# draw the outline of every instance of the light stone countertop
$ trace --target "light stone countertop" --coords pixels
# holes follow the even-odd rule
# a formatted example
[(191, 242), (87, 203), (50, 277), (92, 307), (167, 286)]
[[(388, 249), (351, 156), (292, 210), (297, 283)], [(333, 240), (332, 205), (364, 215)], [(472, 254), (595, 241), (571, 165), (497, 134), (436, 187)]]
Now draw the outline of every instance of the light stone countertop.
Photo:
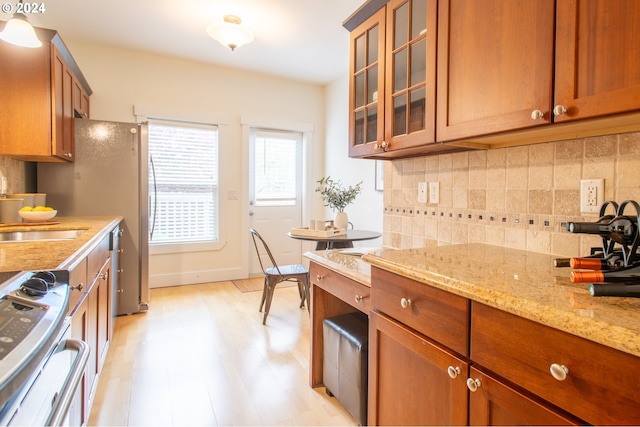
[(321, 265), (338, 272), (342, 275), (365, 285), (370, 286), (371, 280), (371, 264), (362, 260), (362, 256), (358, 255), (350, 255), (341, 253), (345, 249), (337, 249), (333, 250), (322, 250), (310, 252), (306, 252), (303, 256)]
[(61, 269), (71, 268), (81, 259), (117, 225), (123, 218), (119, 216), (102, 216), (98, 217), (55, 217), (52, 221), (60, 221), (55, 225), (26, 225), (8, 226), (0, 225), (0, 232), (47, 230), (60, 230), (81, 229), (85, 231), (73, 240), (36, 241), (28, 242), (0, 242), (0, 271), (4, 272), (25, 270), (30, 271)]
[[(402, 250), (382, 249), (364, 255), (359, 262), (346, 264), (339, 261), (347, 255), (338, 256), (331, 251), (319, 251), (305, 254), (308, 258), (355, 280), (366, 273), (367, 269), (359, 264), (365, 261), (381, 268), (415, 280), (546, 325), (640, 357), (640, 298), (591, 297), (588, 290), (589, 284), (573, 284), (569, 278), (571, 268), (556, 268), (553, 264), (554, 256), (482, 244), (471, 244), (439, 246), (433, 241), (422, 248)], [(364, 282), (370, 284), (370, 276)]]

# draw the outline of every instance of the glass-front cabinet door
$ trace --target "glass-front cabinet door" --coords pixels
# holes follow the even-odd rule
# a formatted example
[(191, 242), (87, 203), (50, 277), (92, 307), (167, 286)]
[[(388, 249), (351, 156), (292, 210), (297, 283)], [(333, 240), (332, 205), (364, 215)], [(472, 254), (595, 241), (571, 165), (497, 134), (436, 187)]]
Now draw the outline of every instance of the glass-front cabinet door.
[(437, 15), (437, 5), (436, 1), (420, 0), (391, 0), (386, 7), (387, 11), (386, 84), (387, 91), (385, 97), (388, 101), (385, 113), (385, 131), (386, 151), (428, 144), (435, 142), (435, 94)]
[(350, 87), (350, 137), (349, 156), (354, 157), (394, 157), (392, 151), (432, 144), (435, 140), (435, 91), (437, 16), (437, 0), (392, 0), (351, 32)]
[(385, 60), (384, 56), (385, 36), (385, 9), (383, 8), (376, 13), (351, 32), (350, 87), (350, 136), (349, 157), (362, 157), (374, 152), (381, 143), (384, 135), (384, 68)]

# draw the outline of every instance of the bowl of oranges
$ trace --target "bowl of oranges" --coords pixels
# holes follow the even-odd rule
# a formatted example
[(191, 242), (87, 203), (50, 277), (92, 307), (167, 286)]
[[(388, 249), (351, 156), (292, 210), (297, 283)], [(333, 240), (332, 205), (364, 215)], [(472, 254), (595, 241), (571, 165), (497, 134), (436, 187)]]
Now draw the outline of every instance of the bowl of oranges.
[(26, 205), (19, 210), (19, 214), (23, 220), (33, 222), (40, 222), (47, 221), (53, 218), (57, 215), (57, 211), (50, 207), (42, 206), (31, 207)]

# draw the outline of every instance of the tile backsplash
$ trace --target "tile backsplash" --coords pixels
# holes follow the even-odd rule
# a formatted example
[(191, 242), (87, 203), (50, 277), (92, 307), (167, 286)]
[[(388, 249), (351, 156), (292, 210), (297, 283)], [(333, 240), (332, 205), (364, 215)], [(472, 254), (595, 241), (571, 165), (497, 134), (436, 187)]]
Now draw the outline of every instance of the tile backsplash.
[(8, 186), (8, 193), (23, 193), (28, 191), (32, 193), (36, 188), (28, 189), (28, 181), (32, 180), (31, 174), (28, 170), (28, 163), (23, 161), (13, 159), (8, 157), (0, 156), (0, 176), (3, 176), (7, 178)]
[[(385, 162), (384, 183), (383, 245), (403, 249), (423, 246), (425, 240), (436, 240), (443, 244), (472, 243), (483, 243), (563, 256), (587, 255), (591, 247), (602, 246), (599, 237), (567, 233), (565, 227), (566, 221), (595, 221), (598, 214), (580, 214), (579, 197), (580, 180), (604, 178), (605, 182), (605, 199), (620, 202), (627, 199), (640, 200), (640, 132), (636, 132), (507, 148), (438, 155)], [(418, 182), (439, 182), (439, 204), (418, 203)], [(636, 215), (629, 207), (625, 213)]]

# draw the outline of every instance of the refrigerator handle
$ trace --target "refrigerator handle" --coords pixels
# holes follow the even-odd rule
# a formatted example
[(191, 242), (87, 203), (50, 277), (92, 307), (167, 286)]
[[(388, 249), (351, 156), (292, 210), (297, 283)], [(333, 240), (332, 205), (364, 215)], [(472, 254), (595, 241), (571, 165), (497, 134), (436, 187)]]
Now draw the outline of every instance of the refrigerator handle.
[(150, 154), (150, 161), (151, 169), (153, 180), (153, 213), (151, 226), (150, 233), (150, 239), (152, 242), (156, 222), (157, 208), (157, 184), (156, 180), (155, 167), (152, 154)]

